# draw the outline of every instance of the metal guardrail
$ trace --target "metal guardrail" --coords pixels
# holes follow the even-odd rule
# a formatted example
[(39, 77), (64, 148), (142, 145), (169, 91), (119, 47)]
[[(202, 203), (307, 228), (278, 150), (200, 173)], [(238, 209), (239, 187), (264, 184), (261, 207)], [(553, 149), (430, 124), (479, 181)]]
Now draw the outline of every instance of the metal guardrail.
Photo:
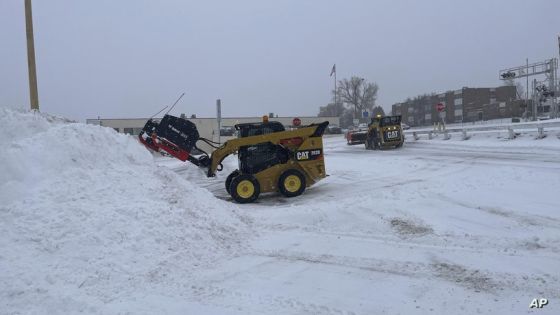
[(485, 133), (496, 133), (507, 132), (507, 137), (510, 139), (514, 139), (519, 132), (537, 132), (537, 138), (545, 138), (545, 130), (560, 130), (560, 119), (514, 123), (491, 125), (470, 125), (454, 126), (448, 127), (443, 130), (436, 130), (432, 128), (406, 130), (404, 133), (413, 137), (414, 140), (419, 140), (421, 135), (427, 135), (429, 140), (438, 135), (442, 134), (445, 140), (450, 139), (452, 134), (456, 133), (460, 133), (463, 140), (468, 140), (472, 134)]

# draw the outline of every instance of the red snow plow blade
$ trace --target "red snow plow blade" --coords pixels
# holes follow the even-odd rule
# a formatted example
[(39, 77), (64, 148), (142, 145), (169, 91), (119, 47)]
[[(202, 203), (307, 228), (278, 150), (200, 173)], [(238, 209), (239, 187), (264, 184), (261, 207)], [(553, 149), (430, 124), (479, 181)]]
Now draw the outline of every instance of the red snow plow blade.
[(150, 149), (160, 153), (165, 152), (174, 157), (182, 161), (188, 160), (193, 163), (199, 166), (205, 166), (209, 157), (205, 156), (200, 158), (192, 157), (191, 153), (200, 137), (196, 126), (191, 122), (185, 119), (169, 115), (165, 115), (159, 123), (152, 119), (148, 120), (139, 135), (140, 142)]

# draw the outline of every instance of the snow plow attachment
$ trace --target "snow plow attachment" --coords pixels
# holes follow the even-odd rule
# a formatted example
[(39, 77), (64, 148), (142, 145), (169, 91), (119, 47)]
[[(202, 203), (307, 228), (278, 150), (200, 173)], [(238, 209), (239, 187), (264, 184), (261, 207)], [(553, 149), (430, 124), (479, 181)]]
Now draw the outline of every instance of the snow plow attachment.
[(148, 120), (139, 135), (140, 142), (150, 149), (157, 152), (164, 152), (182, 161), (189, 161), (198, 166), (206, 166), (210, 163), (207, 155), (199, 158), (191, 156), (191, 152), (196, 148), (196, 143), (200, 138), (198, 131), (195, 124), (185, 119), (169, 115), (165, 115), (159, 123), (152, 119)]

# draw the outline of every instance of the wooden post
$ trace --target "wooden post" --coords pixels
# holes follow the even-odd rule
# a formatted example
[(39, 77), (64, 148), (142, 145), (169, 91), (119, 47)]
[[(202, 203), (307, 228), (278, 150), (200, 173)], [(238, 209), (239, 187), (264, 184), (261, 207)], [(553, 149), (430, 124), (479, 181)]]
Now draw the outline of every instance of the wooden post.
[(39, 111), (39, 105), (37, 83), (36, 64), (35, 60), (34, 37), (33, 32), (32, 13), (31, 0), (25, 0), (25, 7), (26, 29), (27, 45), (28, 65), (29, 79), (30, 99), (31, 109)]

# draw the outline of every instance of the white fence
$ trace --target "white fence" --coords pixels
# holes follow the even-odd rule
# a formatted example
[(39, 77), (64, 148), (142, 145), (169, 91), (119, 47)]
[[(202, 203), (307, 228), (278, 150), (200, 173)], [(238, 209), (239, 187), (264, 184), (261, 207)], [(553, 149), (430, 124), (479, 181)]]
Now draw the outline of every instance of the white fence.
[(410, 136), (415, 140), (423, 138), (431, 139), (437, 135), (443, 135), (444, 140), (450, 139), (452, 135), (458, 135), (464, 140), (468, 140), (473, 134), (490, 133), (504, 133), (508, 139), (514, 139), (519, 133), (535, 133), (537, 138), (544, 138), (548, 132), (555, 132), (560, 131), (560, 119), (554, 119), (552, 120), (514, 123), (500, 124), (476, 125), (455, 125), (448, 127), (443, 130), (435, 130), (434, 128), (412, 129), (405, 131), (405, 135)]

